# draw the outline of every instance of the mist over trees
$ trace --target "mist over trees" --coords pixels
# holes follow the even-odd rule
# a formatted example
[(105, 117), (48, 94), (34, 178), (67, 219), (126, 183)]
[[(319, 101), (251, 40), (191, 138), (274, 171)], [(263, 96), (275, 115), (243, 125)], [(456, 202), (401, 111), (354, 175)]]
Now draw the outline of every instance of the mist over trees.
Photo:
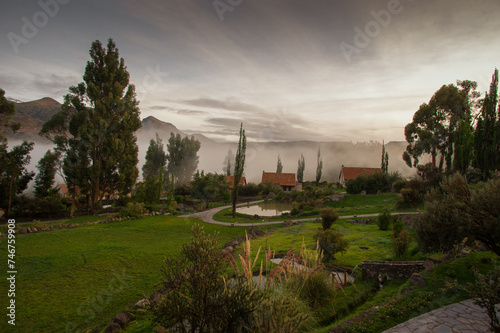
[(70, 192), (75, 193), (76, 187), (90, 199), (91, 207), (100, 204), (106, 192), (111, 193), (117, 191), (123, 195), (129, 194), (138, 176), (137, 161), (138, 149), (134, 132), (141, 127), (140, 114), (134, 85), (129, 84), (129, 74), (113, 40), (109, 39), (105, 49), (100, 41), (93, 42), (90, 51), (91, 60), (87, 62), (82, 82), (69, 88), (69, 93), (65, 96), (61, 111), (44, 124), (41, 134), (52, 140), (63, 154), (63, 169)]
[(229, 149), (224, 161), (223, 166), (223, 170), (226, 175), (227, 176), (231, 176), (233, 171), (232, 168), (232, 162), (233, 162), (235, 158), (234, 154), (231, 149)]
[(297, 177), (297, 181), (301, 184), (304, 180), (305, 161), (304, 157), (301, 153), (301, 156), (298, 161)]
[(191, 179), (198, 166), (199, 158), (197, 154), (201, 146), (200, 142), (193, 137), (186, 137), (182, 138), (180, 134), (174, 135), (172, 132), (167, 145), (168, 157), (167, 155), (168, 164), (167, 169), (169, 174), (174, 177), (175, 184), (187, 184)]

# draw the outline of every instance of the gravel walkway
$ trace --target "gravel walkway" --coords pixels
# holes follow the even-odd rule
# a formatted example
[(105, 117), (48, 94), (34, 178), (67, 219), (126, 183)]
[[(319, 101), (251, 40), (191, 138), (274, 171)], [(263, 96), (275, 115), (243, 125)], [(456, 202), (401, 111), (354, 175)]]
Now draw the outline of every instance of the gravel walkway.
[(489, 332), (489, 319), (485, 310), (474, 304), (472, 299), (452, 304), (442, 308), (434, 310), (430, 312), (411, 319), (390, 329), (383, 333), (478, 333), (485, 333)]

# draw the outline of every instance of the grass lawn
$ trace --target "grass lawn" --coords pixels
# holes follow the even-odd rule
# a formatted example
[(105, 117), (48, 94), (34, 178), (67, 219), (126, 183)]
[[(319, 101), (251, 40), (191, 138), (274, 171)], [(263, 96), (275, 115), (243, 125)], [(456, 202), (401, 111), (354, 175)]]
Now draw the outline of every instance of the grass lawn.
[[(338, 220), (331, 228), (340, 231), (349, 242), (350, 246), (344, 254), (339, 253), (334, 256), (338, 259), (334, 265), (352, 268), (364, 260), (390, 260), (392, 256), (391, 244), (392, 230), (388, 231), (380, 231), (377, 225), (373, 224), (352, 224), (344, 220)], [(301, 249), (303, 241), (308, 249), (313, 249), (316, 244), (313, 238), (314, 234), (321, 228), (321, 223), (307, 222), (302, 224), (286, 228), (276, 227), (271, 235), (256, 239), (251, 242), (252, 250), (255, 254), (260, 246), (263, 250), (269, 248), (277, 253), (286, 253), (290, 248)]]
[[(14, 331), (3, 319), (0, 324), (0, 332), (55, 332), (96, 330), (101, 327), (115, 315), (140, 299), (158, 289), (157, 285), (161, 280), (160, 268), (165, 256), (177, 256), (181, 247), (191, 236), (191, 228), (197, 220), (186, 218), (157, 216), (135, 220), (118, 222), (26, 235), (16, 235), (16, 248), (16, 325)], [(219, 231), (221, 244), (244, 234), (244, 228), (230, 228), (202, 223), (207, 232)], [(0, 241), (1, 267), (3, 272), (7, 272), (7, 240), (4, 236)], [(4, 278), (0, 280), (0, 293), (7, 296), (8, 282)], [(7, 308), (7, 297), (2, 297), (2, 308)]]

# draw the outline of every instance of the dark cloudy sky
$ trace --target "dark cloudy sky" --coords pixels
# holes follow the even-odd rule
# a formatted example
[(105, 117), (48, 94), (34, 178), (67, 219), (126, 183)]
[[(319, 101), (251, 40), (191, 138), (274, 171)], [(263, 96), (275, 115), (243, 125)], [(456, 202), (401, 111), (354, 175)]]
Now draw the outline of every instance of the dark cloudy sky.
[(403, 128), (421, 103), (426, 102), (439, 87), (463, 78), (478, 81), (480, 91), (486, 91), (495, 67), (500, 67), (500, 0), (444, 0), (440, 1), (382, 0), (335, 1), (319, 0), (148, 0), (144, 1), (122, 0), (80, 1), (74, 0), (2, 1), (0, 16), (0, 85), (11, 98), (27, 101), (48, 96), (60, 101), (70, 86), (81, 81), (91, 42), (98, 39), (105, 43), (110, 36), (114, 39), (137, 88), (143, 118), (150, 115), (176, 125), (179, 129), (203, 133), (217, 140), (236, 133), (242, 121), (251, 140), (354, 140), (404, 140)]

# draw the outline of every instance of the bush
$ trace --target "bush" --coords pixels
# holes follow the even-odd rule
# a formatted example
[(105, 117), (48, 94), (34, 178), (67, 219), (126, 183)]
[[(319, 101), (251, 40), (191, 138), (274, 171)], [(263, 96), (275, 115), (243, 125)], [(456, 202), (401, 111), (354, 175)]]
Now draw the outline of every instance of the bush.
[(323, 229), (324, 230), (330, 229), (330, 228), (333, 224), (338, 218), (338, 212), (333, 209), (334, 208), (328, 207), (326, 208), (322, 208), (320, 211), (321, 221)]
[(402, 189), (402, 188), (406, 187), (408, 181), (404, 179), (401, 179), (394, 182), (393, 186), (395, 191), (399, 194)]
[(260, 191), (261, 191), (260, 187), (257, 184), (253, 183), (246, 183), (248, 184), (239, 187), (238, 192), (240, 196), (249, 197), (253, 197), (258, 196)]
[(285, 333), (304, 332), (312, 331), (317, 324), (313, 318), (313, 314), (310, 308), (302, 300), (297, 298), (294, 293), (284, 288), (271, 288), (266, 290), (265, 296), (260, 303), (254, 315), (254, 332), (281, 332)]
[(391, 225), (392, 217), (390, 213), (389, 210), (385, 209), (383, 213), (381, 213), (378, 217), (377, 224), (380, 230), (387, 231), (389, 228), (390, 223)]
[(237, 278), (227, 284), (224, 276), (227, 266), (227, 261), (215, 237), (205, 234), (202, 227), (196, 226), (193, 229), (193, 237), (189, 243), (183, 246), (180, 259), (169, 258), (165, 260), (165, 265), (162, 270), (164, 277), (163, 283), (166, 293), (160, 297), (159, 301), (150, 307), (154, 320), (172, 332), (184, 332), (187, 325), (190, 332), (240, 332), (246, 327), (252, 327), (252, 316), (264, 293), (252, 287), (244, 278)]
[(318, 231), (314, 236), (314, 238), (317, 242), (324, 255), (324, 262), (327, 262), (335, 260), (334, 254), (339, 252), (343, 253), (348, 249), (349, 245), (348, 241), (344, 239), (342, 234), (336, 230), (330, 229), (322, 231)]
[(409, 233), (405, 230), (404, 230), (399, 233), (398, 237), (392, 239), (393, 244), (394, 258), (397, 260), (406, 260), (408, 257), (408, 252), (409, 246), (412, 240), (412, 238)]
[(378, 191), (387, 192), (391, 190), (394, 183), (402, 179), (401, 174), (397, 172), (389, 173), (376, 172), (371, 174), (362, 174), (352, 179), (346, 180), (346, 189), (347, 193), (352, 194), (358, 194), (363, 190), (370, 194), (376, 194)]
[(184, 196), (180, 194), (178, 194), (174, 196), (174, 201), (176, 201), (178, 203), (182, 204), (184, 201)]
[(120, 215), (126, 217), (140, 218), (144, 216), (145, 211), (144, 203), (137, 203), (131, 202), (127, 204), (127, 206), (120, 211)]
[(397, 238), (403, 230), (404, 228), (404, 224), (401, 219), (397, 219), (393, 224), (393, 238)]
[(416, 179), (412, 179), (406, 183), (405, 187), (400, 190), (401, 197), (399, 203), (398, 201), (398, 206), (407, 205), (411, 206), (415, 206), (423, 202), (426, 192), (426, 188), (424, 182), (420, 180)]
[(494, 269), (489, 274), (485, 275), (481, 274), (476, 268), (472, 268), (476, 279), (474, 283), (469, 284), (469, 292), (471, 297), (475, 299), (474, 303), (479, 306), (485, 309), (490, 319), (490, 326), (494, 332), (500, 332), (500, 321), (497, 315), (496, 304), (500, 304), (500, 266), (495, 264)]
[(278, 193), (282, 191), (281, 187), (277, 184), (272, 183), (274, 182), (268, 181), (265, 183), (261, 183), (258, 185), (260, 190), (260, 194), (266, 196), (271, 192), (277, 195)]

